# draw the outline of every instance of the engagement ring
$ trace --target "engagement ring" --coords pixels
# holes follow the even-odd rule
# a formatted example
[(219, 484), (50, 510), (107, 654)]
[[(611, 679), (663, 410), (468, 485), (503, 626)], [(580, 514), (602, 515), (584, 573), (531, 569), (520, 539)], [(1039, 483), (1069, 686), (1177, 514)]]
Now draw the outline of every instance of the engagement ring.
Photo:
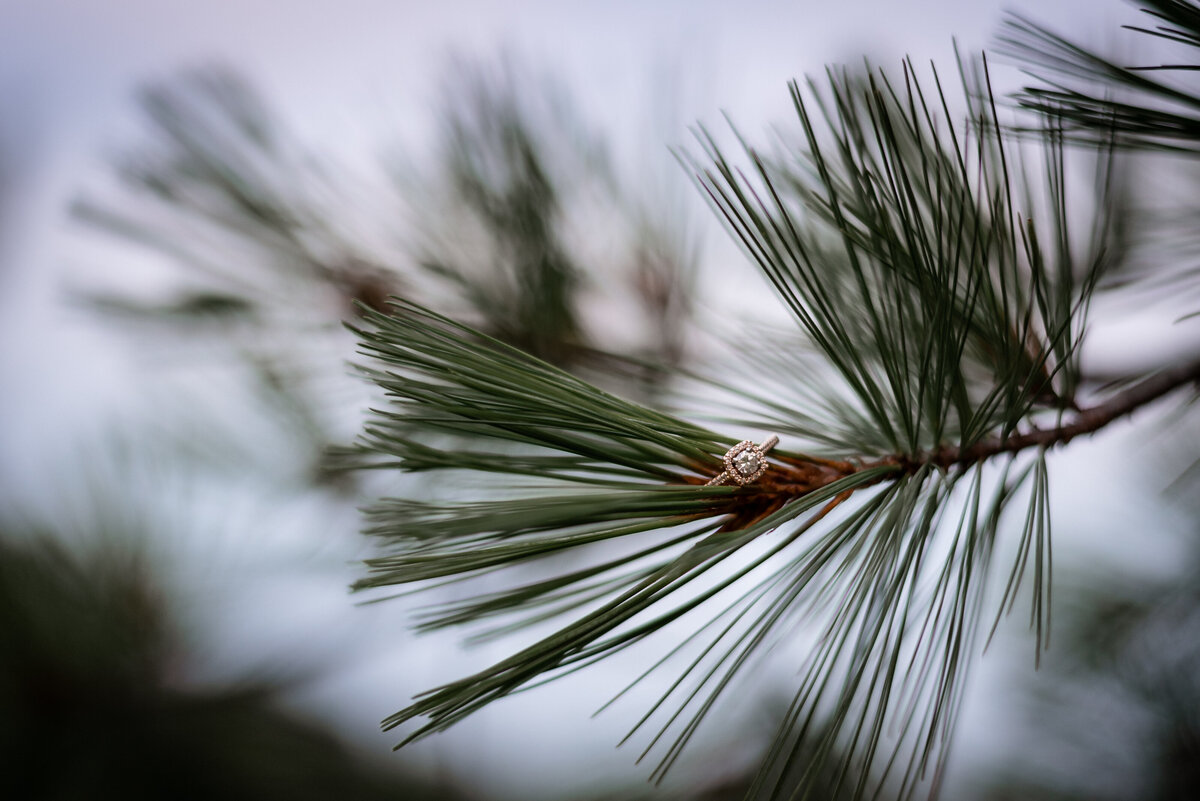
[(778, 436), (772, 435), (759, 446), (750, 441), (742, 441), (727, 451), (723, 458), (725, 469), (703, 486), (714, 486), (722, 484), (731, 479), (736, 483), (743, 486), (752, 482), (764, 474), (768, 466), (766, 455), (779, 441)]

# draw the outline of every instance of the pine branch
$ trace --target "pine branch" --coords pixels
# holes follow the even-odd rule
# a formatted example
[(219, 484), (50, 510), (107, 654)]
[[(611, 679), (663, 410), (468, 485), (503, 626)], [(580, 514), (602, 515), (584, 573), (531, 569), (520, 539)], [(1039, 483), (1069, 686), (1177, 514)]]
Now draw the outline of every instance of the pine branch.
[[(704, 658), (687, 667), (672, 686), (685, 696), (652, 741), (677, 733), (655, 775), (660, 778), (720, 693), (768, 642), (802, 621), (822, 632), (797, 704), (807, 717), (786, 723), (780, 734), (783, 761), (793, 737), (810, 728), (823, 692), (841, 700), (829, 720), (822, 719), (821, 747), (880, 748), (882, 714), (892, 705), (871, 687), (883, 686), (900, 698), (933, 697), (911, 739), (916, 763), (929, 760), (954, 716), (961, 678), (960, 652), (970, 646), (999, 515), (1030, 472), (1005, 473), (990, 500), (977, 469), (942, 472), (927, 464), (908, 472), (898, 464), (870, 466), (785, 452), (771, 454), (775, 466), (760, 484), (744, 488), (702, 487), (731, 441), (683, 421), (607, 395), (558, 369), (412, 304), (397, 302), (390, 317), (363, 311), (373, 329), (359, 331), (366, 350), (389, 367), (370, 374), (392, 396), (392, 409), (378, 411), (364, 443), (372, 454), (387, 456), (385, 465), (420, 471), (470, 471), (496, 474), (502, 489), (493, 499), (436, 503), (384, 498), (368, 510), (369, 532), (389, 544), (389, 552), (368, 561), (370, 573), (356, 589), (459, 580), (603, 543), (629, 542), (634, 549), (559, 575), (432, 609), (422, 618), (421, 629), (438, 628), (521, 614), (520, 620), (491, 629), (495, 633), (576, 612), (560, 631), (483, 671), (434, 690), (384, 722), (387, 729), (424, 717), (404, 743), (443, 729), (491, 701), (585, 667), (681, 620), (720, 592), (751, 583), (742, 598), (689, 636), (709, 639)], [(1045, 514), (1029, 516), (1004, 601), (1014, 598), (1028, 559), (1034, 560), (1036, 624), (1043, 629), (1048, 533)], [(962, 482), (969, 512), (944, 535), (936, 531), (942, 508)], [(951, 548), (946, 568), (931, 576), (925, 554)], [(946, 647), (921, 654), (906, 631)], [(1045, 496), (1045, 463), (1039, 456), (1035, 493)], [(441, 436), (442, 448), (413, 440), (419, 432)], [(840, 676), (846, 659), (860, 666), (848, 679)]]
[(1081, 410), (1070, 423), (1046, 429), (1036, 429), (1002, 439), (994, 438), (975, 443), (967, 448), (944, 446), (917, 461), (944, 467), (976, 463), (1001, 454), (1014, 453), (1029, 448), (1048, 449), (1066, 444), (1078, 436), (1094, 433), (1111, 423), (1172, 392), (1189, 384), (1200, 382), (1200, 358), (1159, 372), (1095, 406)]
[[(1079, 355), (1090, 299), (1114, 257), (1109, 153), (1097, 157), (1091, 238), (1080, 247), (1059, 130), (1044, 132), (1043, 175), (1032, 175), (999, 124), (983, 64), (963, 67), (970, 119), (953, 125), (939, 79), (926, 91), (906, 64), (903, 84), (832, 73), (827, 90), (790, 88), (803, 136), (769, 155), (746, 145), (749, 168), (735, 166), (702, 131), (703, 157), (684, 157), (721, 219), (773, 285), (822, 363), (815, 369), (793, 369), (801, 360), (779, 343), (752, 343), (740, 357), (758, 374), (754, 382), (722, 387), (755, 431), (786, 427), (787, 438), (828, 447), (822, 456), (776, 448), (766, 475), (747, 487), (705, 486), (735, 438), (607, 393), (497, 340), (410, 303), (396, 302), (389, 316), (366, 310), (359, 341), (377, 365), (366, 372), (390, 398), (365, 430), (361, 452), (370, 466), (490, 479), (464, 500), (458, 480), (443, 481), (446, 499), (384, 498), (368, 508), (369, 532), (386, 545), (356, 589), (467, 580), (570, 552), (587, 561), (562, 573), (432, 608), (419, 622), (424, 630), (500, 619), (485, 636), (560, 617), (559, 629), (482, 671), (431, 690), (385, 721), (386, 728), (416, 723), (405, 743), (446, 728), (494, 700), (582, 669), (678, 623), (689, 633), (645, 675), (663, 667), (688, 643), (702, 649), (634, 728), (666, 752), (652, 775), (661, 779), (724, 691), (777, 641), (808, 641), (797, 690), (755, 785), (778, 796), (809, 791), (829, 770), (818, 762), (843, 753), (832, 794), (911, 796), (930, 771), (939, 774), (976, 636), (1002, 519), (1016, 497), (1027, 501), (996, 619), (1014, 607), (1023, 581), (1031, 581), (1030, 623), (1040, 652), (1049, 633), (1050, 542), (1048, 449), (1100, 428), (1199, 376), (1200, 362), (1164, 372), (1090, 409), (1078, 409)], [(1046, 413), (1071, 420), (1044, 431), (1030, 427)], [(728, 601), (707, 619), (696, 617), (718, 595)], [(815, 754), (811, 771), (797, 761)]]
[[(930, 466), (942, 469), (972, 466), (1000, 456), (1012, 455), (1027, 449), (1049, 450), (1067, 444), (1079, 436), (1095, 433), (1115, 421), (1168, 394), (1189, 384), (1200, 382), (1200, 358), (1156, 373), (1095, 406), (1079, 410), (1070, 422), (1047, 428), (1037, 428), (1003, 437), (992, 437), (975, 442), (966, 447), (951, 444), (909, 455), (901, 453), (863, 461), (843, 461), (820, 459), (809, 455), (778, 458), (775, 470), (726, 509), (739, 511), (739, 519), (746, 516), (745, 509), (757, 509), (802, 496), (859, 472), (884, 470), (871, 485), (859, 485), (858, 489), (912, 474)], [(703, 485), (707, 477), (684, 476), (684, 480), (693, 485)]]

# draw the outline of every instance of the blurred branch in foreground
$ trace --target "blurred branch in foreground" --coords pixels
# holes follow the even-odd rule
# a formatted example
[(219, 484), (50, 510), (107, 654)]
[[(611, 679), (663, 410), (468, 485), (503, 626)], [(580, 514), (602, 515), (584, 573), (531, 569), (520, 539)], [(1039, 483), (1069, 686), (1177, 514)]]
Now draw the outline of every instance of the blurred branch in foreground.
[(6, 524), (0, 540), (0, 796), (15, 799), (119, 799), (133, 801), (170, 798), (237, 799), (287, 798), (302, 801), (464, 798), (456, 790), (365, 765), (330, 734), (284, 710), (279, 697), (287, 687), (260, 678), (226, 687), (189, 687), (185, 678), (187, 655), (180, 648), (164, 604), (164, 592), (144, 557), (105, 538), (67, 550), (58, 538), (35, 529)]

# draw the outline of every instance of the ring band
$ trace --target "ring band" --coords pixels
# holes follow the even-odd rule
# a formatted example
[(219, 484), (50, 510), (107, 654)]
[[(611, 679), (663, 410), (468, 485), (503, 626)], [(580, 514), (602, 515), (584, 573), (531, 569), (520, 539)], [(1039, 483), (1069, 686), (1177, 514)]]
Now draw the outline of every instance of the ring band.
[(772, 435), (759, 446), (748, 440), (740, 442), (727, 451), (723, 458), (724, 470), (703, 486), (715, 486), (720, 485), (731, 479), (739, 485), (744, 486), (754, 481), (766, 472), (768, 465), (766, 455), (779, 441), (778, 436)]

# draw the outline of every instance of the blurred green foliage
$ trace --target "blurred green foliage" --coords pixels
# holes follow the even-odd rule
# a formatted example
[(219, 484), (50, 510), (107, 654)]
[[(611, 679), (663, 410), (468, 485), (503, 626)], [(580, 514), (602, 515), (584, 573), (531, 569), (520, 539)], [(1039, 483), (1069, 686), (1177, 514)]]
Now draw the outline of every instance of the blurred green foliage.
[(127, 547), (67, 547), (51, 535), (10, 525), (0, 532), (0, 797), (23, 801), (101, 799), (247, 799), (284, 798), (299, 801), (329, 801), (333, 799), (455, 799), (459, 792), (365, 764), (326, 730), (287, 711), (280, 700), (288, 682), (259, 679), (230, 686), (191, 687), (187, 678), (187, 654), (181, 649), (151, 565)]

